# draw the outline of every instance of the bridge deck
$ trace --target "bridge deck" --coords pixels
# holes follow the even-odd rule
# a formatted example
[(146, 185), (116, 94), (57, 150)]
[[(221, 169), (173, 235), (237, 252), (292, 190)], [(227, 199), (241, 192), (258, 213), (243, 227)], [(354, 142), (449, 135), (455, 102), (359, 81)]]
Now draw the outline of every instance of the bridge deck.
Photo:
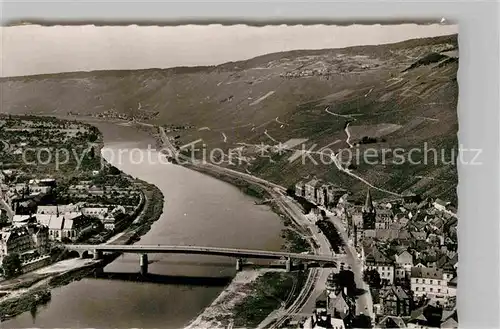
[(326, 255), (304, 254), (259, 250), (242, 249), (230, 248), (212, 247), (168, 245), (104, 245), (65, 245), (66, 249), (78, 251), (91, 251), (96, 250), (104, 252), (142, 253), (140, 254), (153, 253), (167, 253), (194, 254), (211, 255), (241, 258), (276, 259), (287, 258), (299, 260), (313, 261), (317, 261), (329, 263), (334, 263), (340, 259), (343, 255)]

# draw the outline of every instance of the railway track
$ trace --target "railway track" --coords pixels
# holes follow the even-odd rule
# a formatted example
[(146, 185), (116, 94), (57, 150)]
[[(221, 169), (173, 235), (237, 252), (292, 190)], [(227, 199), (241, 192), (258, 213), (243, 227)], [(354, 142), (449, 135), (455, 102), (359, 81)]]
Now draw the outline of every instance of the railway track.
[[(303, 228), (304, 224), (297, 220), (296, 213), (284, 199), (287, 198), (282, 194), (286, 192), (285, 188), (254, 176), (229, 169), (207, 164), (202, 165), (195, 161), (191, 165), (205, 169), (246, 180), (251, 183), (258, 185), (264, 188), (282, 211), (287, 214), (297, 227)], [(283, 315), (278, 316), (278, 320), (266, 327), (271, 328), (280, 328), (290, 316), (299, 312), (308, 300), (319, 278), (319, 270), (315, 268), (309, 270), (309, 274), (303, 287), (299, 295), (288, 309), (285, 309)], [(160, 126), (160, 135), (164, 143), (170, 150), (176, 151), (175, 147), (169, 141), (163, 128)], [(292, 291), (286, 301), (286, 305), (290, 302), (297, 287), (297, 283), (293, 286)], [(314, 246), (314, 239), (311, 239), (310, 242), (315, 254), (318, 252)]]
[(272, 329), (276, 329), (281, 328), (288, 319), (290, 315), (297, 313), (307, 301), (315, 285), (318, 278), (319, 274), (317, 269), (311, 269), (305, 284), (300, 294), (293, 304), (287, 309), (280, 319), (273, 323), (267, 328)]

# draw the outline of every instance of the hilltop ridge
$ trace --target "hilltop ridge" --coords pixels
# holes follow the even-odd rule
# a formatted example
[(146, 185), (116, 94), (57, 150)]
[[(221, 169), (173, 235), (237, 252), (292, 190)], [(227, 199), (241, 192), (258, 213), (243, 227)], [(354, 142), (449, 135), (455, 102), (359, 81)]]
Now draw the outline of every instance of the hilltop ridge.
[[(184, 128), (171, 130), (179, 146), (201, 138), (209, 149), (220, 148), (226, 150), (240, 148), (246, 162), (234, 168), (248, 172), (286, 186), (291, 186), (299, 179), (313, 175), (346, 187), (361, 195), (367, 186), (331, 165), (302, 164), (288, 161), (293, 149), (281, 154), (272, 151), (267, 157), (259, 157), (254, 146), (262, 144), (274, 145), (293, 139), (307, 140), (308, 148), (317, 143), (316, 150), (326, 146), (335, 151), (348, 149), (362, 151), (369, 147), (379, 150), (403, 148), (406, 155), (413, 149), (434, 148), (449, 154), (457, 145), (458, 120), (456, 110), (458, 94), (457, 74), (458, 58), (453, 54), (458, 50), (457, 35), (410, 40), (392, 44), (373, 46), (359, 46), (340, 49), (300, 50), (269, 54), (246, 60), (210, 66), (134, 70), (78, 72), (7, 78), (0, 79), (3, 113), (22, 114), (63, 114), (98, 115), (117, 113), (149, 123)], [(374, 165), (361, 161), (349, 169), (373, 184), (398, 193), (413, 192), (456, 201), (457, 174), (455, 165), (440, 160), (438, 164), (378, 163)], [(350, 136), (346, 136), (347, 123)]]

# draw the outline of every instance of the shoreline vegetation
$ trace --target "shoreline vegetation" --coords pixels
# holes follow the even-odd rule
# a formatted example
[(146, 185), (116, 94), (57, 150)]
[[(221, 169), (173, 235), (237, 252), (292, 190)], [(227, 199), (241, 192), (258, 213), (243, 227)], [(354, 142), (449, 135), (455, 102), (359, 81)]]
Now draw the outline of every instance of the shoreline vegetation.
[[(307, 275), (301, 272), (288, 273), (277, 271), (271, 271), (265, 270), (246, 270), (239, 272), (217, 298), (194, 319), (188, 324), (187, 328), (208, 325), (212, 327), (225, 327), (231, 323), (239, 327), (244, 326), (255, 327), (273, 312), (280, 308), (289, 306), (296, 296), (301, 290)], [(115, 260), (118, 255), (112, 254), (99, 261), (91, 261), (87, 264), (63, 272), (48, 274), (18, 286), (14, 289), (27, 289), (13, 298), (7, 298), (0, 302), (0, 308), (2, 312), (0, 320), (11, 318), (27, 311), (34, 312), (40, 306), (50, 301), (50, 290), (59, 287), (92, 275), (97, 268), (105, 266)], [(163, 214), (164, 197), (162, 192), (153, 184), (137, 179), (140, 184), (145, 197), (144, 209), (133, 222), (120, 233), (111, 238), (107, 243), (116, 244), (131, 244), (137, 241), (150, 230), (152, 225)], [(283, 214), (272, 201), (269, 205), (270, 210), (278, 214), (283, 222), (285, 227), (282, 231), (281, 237), (284, 242), (282, 248), (291, 252), (309, 252), (314, 245), (299, 233), (300, 227), (293, 228), (293, 221)], [(255, 203), (259, 204), (270, 196), (264, 188), (244, 180), (226, 175), (187, 166), (189, 168), (208, 175), (237, 187), (245, 194), (256, 199)], [(137, 129), (144, 128), (140, 125), (135, 125)], [(100, 148), (104, 147), (104, 142), (99, 144)], [(100, 139), (103, 135), (99, 130)], [(127, 174), (120, 171), (123, 176)]]

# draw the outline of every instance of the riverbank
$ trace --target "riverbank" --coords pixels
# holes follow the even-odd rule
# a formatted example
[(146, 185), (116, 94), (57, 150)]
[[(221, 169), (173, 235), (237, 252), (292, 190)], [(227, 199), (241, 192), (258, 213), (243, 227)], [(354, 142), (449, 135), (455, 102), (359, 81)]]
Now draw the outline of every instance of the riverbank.
[[(288, 273), (281, 270), (262, 269), (260, 270), (245, 270), (238, 273), (232, 281), (224, 290), (198, 317), (188, 324), (184, 329), (192, 329), (201, 327), (221, 329), (234, 326), (243, 328), (250, 327), (256, 327), (265, 320), (274, 312), (280, 312), (289, 307), (298, 297), (305, 285), (309, 273), (301, 271)], [(285, 227), (282, 231), (281, 238), (285, 241), (281, 249), (293, 253), (310, 252), (316, 247), (314, 241), (304, 232), (304, 228), (295, 223), (280, 207), (266, 188), (243, 179), (219, 172), (196, 166), (186, 165), (188, 168), (213, 177), (237, 187), (244, 193), (268, 204), (271, 210), (280, 216)]]
[[(98, 261), (86, 259), (68, 259), (67, 251), (63, 250), (58, 258), (63, 259), (43, 268), (27, 273), (15, 278), (0, 283), (0, 321), (14, 317), (47, 302), (47, 298), (40, 298), (40, 296), (50, 296), (51, 289), (68, 284), (91, 274), (96, 268), (105, 266), (114, 260), (118, 255), (108, 255), (103, 259)], [(108, 239), (106, 243), (119, 244), (130, 244), (136, 242), (143, 235), (149, 231), (153, 223), (159, 219), (163, 212), (164, 200), (163, 193), (154, 185), (141, 180), (136, 180), (136, 184), (143, 193), (144, 201), (142, 208), (130, 225)], [(101, 131), (98, 146), (100, 151), (104, 145)], [(100, 159), (111, 165), (108, 161), (101, 156)], [(121, 171), (120, 175), (127, 175)]]
[[(9, 289), (0, 290), (5, 294), (0, 300), (0, 319), (14, 317), (22, 313), (30, 310), (47, 301), (37, 298), (39, 295), (57, 287), (63, 286), (92, 274), (96, 268), (105, 266), (113, 261), (119, 255), (106, 255), (108, 256), (101, 260), (77, 259), (68, 259), (53, 264), (49, 266), (27, 274), (26, 280), (20, 279), (18, 284), (7, 287)], [(137, 218), (127, 229), (111, 238), (113, 244), (130, 244), (136, 242), (140, 237), (148, 232), (152, 224), (161, 217), (163, 209), (163, 195), (160, 190), (150, 183), (142, 182), (147, 187), (143, 189), (146, 199), (144, 208)]]
[(246, 270), (238, 273), (229, 285), (197, 318), (184, 329), (207, 328), (221, 329), (233, 326), (238, 328), (251, 327), (255, 328), (271, 313), (279, 308), (290, 306), (293, 301), (297, 296), (301, 288), (305, 281), (306, 274), (300, 272), (292, 273), (287, 273), (282, 270), (260, 269), (262, 270)]
[[(222, 179), (224, 177), (218, 176), (216, 180), (224, 181), (240, 188), (244, 193), (253, 197), (254, 199), (257, 198), (262, 200), (268, 197), (266, 189), (257, 188), (253, 188), (252, 184), (246, 184), (244, 180), (236, 181), (232, 180)], [(243, 293), (238, 293), (239, 298), (234, 305), (241, 308), (245, 309), (245, 303), (251, 303), (251, 299), (248, 298), (254, 295), (253, 291), (258, 291), (257, 286), (253, 285), (254, 286), (247, 285), (246, 288), (242, 286), (240, 285), (237, 290), (241, 290), (241, 292), (246, 289), (248, 293), (242, 294)], [(123, 243), (129, 239), (129, 238), (133, 239), (137, 237), (136, 233), (138, 232), (141, 233), (141, 230), (148, 230), (150, 228), (146, 226), (142, 226), (142, 229), (139, 227), (131, 227), (132, 229), (120, 235), (110, 242), (111, 243)], [(288, 281), (278, 276), (278, 280), (273, 280), (268, 276), (261, 280), (270, 280), (274, 282), (267, 286), (269, 289), (275, 289), (271, 286), (276, 284), (279, 287), (275, 288), (278, 289), (283, 293), (289, 294), (290, 289), (286, 286)], [(289, 248), (295, 244), (292, 242), (288, 242), (288, 238), (292, 235), (295, 230), (288, 226), (281, 234), (284, 239), (287, 240), (286, 245), (284, 248)], [(269, 212), (263, 204), (267, 204), (267, 202), (256, 202), (256, 204), (262, 205), (253, 207), (250, 205), (250, 208), (261, 208), (256, 212), (267, 212), (270, 214), (273, 212)], [(198, 312), (203, 312), (202, 307), (193, 313), (188, 319), (184, 320), (182, 324), (178, 324), (176, 327), (177, 329), (194, 318)], [(268, 312), (266, 309), (266, 313), (272, 312), (271, 311), (276, 308), (279, 308), (281, 304), (280, 302), (277, 302), (271, 306)], [(203, 307), (209, 304), (216, 299), (220, 291), (210, 299)], [(259, 286), (263, 286), (260, 279), (251, 281), (251, 283), (258, 284)], [(182, 215), (186, 216), (185, 214), (186, 210), (183, 210), (183, 212), (178, 213), (176, 218), (182, 218)], [(280, 231), (273, 232), (273, 236), (278, 237), (280, 236)], [(279, 222), (274, 214), (271, 216), (275, 222), (279, 223)], [(283, 220), (285, 221), (285, 225), (290, 225), (288, 224), (288, 219), (282, 216)], [(258, 309), (256, 307), (252, 312), (258, 313)], [(154, 179), (148, 179), (148, 181), (154, 182), (155, 177)], [(248, 318), (252, 318), (251, 312), (249, 315), (248, 313)], [(226, 317), (228, 320), (235, 316)], [(279, 247), (279, 245), (275, 245), (271, 248)], [(183, 227), (181, 230), (175, 232), (183, 232)], [(281, 282), (283, 282), (283, 286), (280, 289)], [(262, 317), (262, 314), (257, 314), (257, 316)], [(137, 228), (137, 232), (134, 231), (133, 228)], [(166, 191), (162, 188), (163, 194)], [(177, 183), (177, 188), (179, 188), (179, 183)], [(220, 206), (224, 206), (222, 201)], [(220, 216), (225, 216), (222, 212)], [(178, 172), (178, 170), (173, 170), (174, 172)], [(179, 298), (182, 298), (182, 295), (179, 295)], [(190, 193), (185, 196), (189, 197)], [(263, 246), (264, 249), (269, 247)], [(240, 183), (245, 185), (237, 185)], [(274, 207), (271, 203), (270, 207)], [(236, 210), (241, 208), (233, 208)], [(138, 174), (133, 174), (135, 177)], [(163, 185), (159, 184), (160, 188)], [(298, 234), (299, 239), (301, 234)], [(251, 200), (249, 204), (253, 204), (252, 203)], [(201, 213), (197, 215), (200, 217)], [(265, 215), (262, 213), (261, 217)], [(209, 242), (212, 243), (218, 243), (216, 242)], [(259, 194), (262, 192), (264, 194)], [(222, 234), (221, 238), (224, 236)], [(294, 240), (293, 238), (289, 240)], [(52, 323), (57, 323), (53, 321)], [(170, 186), (167, 188), (171, 188)], [(257, 276), (260, 277), (261, 275)], [(155, 197), (152, 198), (155, 199)], [(242, 231), (245, 232), (245, 230)], [(196, 243), (196, 241), (193, 242)]]

